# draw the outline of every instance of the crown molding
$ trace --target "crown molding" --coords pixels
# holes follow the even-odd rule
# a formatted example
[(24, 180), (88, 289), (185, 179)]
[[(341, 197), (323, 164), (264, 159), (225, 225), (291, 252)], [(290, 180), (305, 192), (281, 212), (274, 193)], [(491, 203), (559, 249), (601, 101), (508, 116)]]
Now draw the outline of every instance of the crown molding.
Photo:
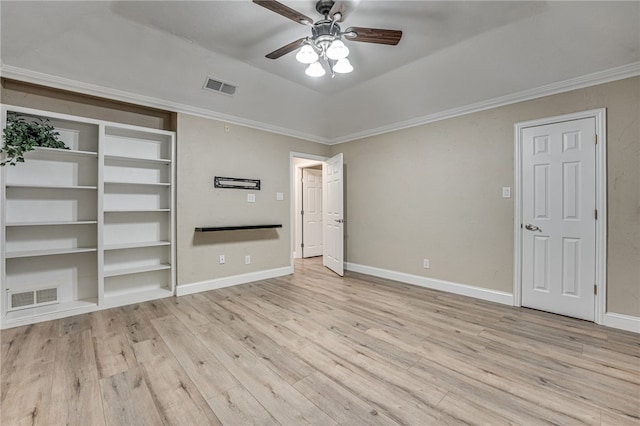
[(0, 70), (1, 77), (78, 93), (154, 108), (177, 113), (184, 113), (200, 117), (207, 118), (287, 136), (323, 144), (329, 144), (329, 139), (306, 133), (261, 122), (188, 105), (115, 89), (74, 80), (8, 65), (2, 64)]
[(327, 141), (329, 145), (335, 145), (413, 127), (499, 107), (548, 96), (628, 78), (640, 75), (640, 61), (560, 82), (546, 85), (468, 105), (443, 111), (428, 115), (367, 130), (331, 139)]
[(0, 76), (17, 80), (114, 100), (217, 120), (282, 135), (328, 145), (334, 145), (405, 129), (490, 109), (597, 85), (640, 75), (640, 61), (622, 66), (559, 82), (451, 109), (367, 130), (333, 138), (327, 138), (294, 130), (197, 107), (87, 83), (3, 64), (0, 67)]

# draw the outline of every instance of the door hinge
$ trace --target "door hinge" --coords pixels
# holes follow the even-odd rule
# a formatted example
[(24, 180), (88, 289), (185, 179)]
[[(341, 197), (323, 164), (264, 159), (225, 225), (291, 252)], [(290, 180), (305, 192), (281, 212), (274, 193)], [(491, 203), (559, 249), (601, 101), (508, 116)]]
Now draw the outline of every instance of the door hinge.
[(594, 144), (596, 144), (597, 146), (598, 141), (597, 134), (595, 134), (594, 137)]
[(302, 217), (304, 214), (304, 210), (302, 210), (301, 213)]
[(594, 211), (594, 216), (595, 220), (598, 220), (598, 211), (596, 208)]
[(597, 295), (597, 284), (594, 284), (594, 295)]
[(304, 248), (304, 243), (302, 243), (301, 246), (301, 248)]

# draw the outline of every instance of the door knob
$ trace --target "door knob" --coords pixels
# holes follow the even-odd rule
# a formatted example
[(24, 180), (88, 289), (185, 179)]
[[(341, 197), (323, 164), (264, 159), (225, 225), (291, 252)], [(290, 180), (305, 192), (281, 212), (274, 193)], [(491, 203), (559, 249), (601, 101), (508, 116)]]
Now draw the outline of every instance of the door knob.
[(343, 219), (335, 219), (334, 218), (335, 222), (339, 223), (343, 223), (346, 221)]
[(541, 233), (541, 229), (537, 226), (529, 224), (526, 224), (525, 227), (527, 230), (534, 231), (540, 231)]

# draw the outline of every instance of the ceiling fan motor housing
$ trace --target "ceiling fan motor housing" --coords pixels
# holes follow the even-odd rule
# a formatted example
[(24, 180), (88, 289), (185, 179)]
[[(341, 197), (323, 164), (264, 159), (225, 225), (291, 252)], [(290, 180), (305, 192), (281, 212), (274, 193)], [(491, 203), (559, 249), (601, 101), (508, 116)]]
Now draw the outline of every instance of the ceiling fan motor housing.
[(330, 20), (320, 20), (313, 25), (312, 30), (313, 38), (317, 40), (328, 39), (332, 40), (339, 37), (341, 32), (341, 28), (337, 23)]
[(323, 15), (325, 17), (329, 15), (329, 13), (334, 5), (335, 1), (331, 0), (319, 0), (316, 4), (316, 11)]

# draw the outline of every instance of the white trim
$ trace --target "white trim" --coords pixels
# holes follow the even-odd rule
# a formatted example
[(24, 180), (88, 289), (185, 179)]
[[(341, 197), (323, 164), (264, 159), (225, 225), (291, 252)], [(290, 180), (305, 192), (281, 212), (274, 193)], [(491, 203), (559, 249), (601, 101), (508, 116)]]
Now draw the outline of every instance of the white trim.
[(345, 269), (351, 271), (378, 277), (427, 288), (446, 292), (475, 298), (483, 300), (508, 305), (513, 305), (513, 295), (510, 293), (447, 281), (425, 277), (389, 270), (363, 265), (345, 262)]
[(293, 268), (289, 266), (283, 267), (237, 275), (215, 279), (185, 284), (179, 284), (176, 288), (176, 295), (180, 296), (211, 290), (219, 289), (232, 286), (288, 275), (293, 273)]
[[(7, 329), (49, 321), (56, 320), (73, 316), (85, 314), (102, 310), (94, 303), (79, 307), (77, 306), (67, 308), (63, 308), (59, 310), (37, 315), (27, 316), (20, 318), (8, 320), (5, 317), (2, 322), (0, 329), (4, 330)], [(48, 305), (52, 307), (57, 305)]]
[(606, 311), (606, 296), (607, 292), (606, 271), (607, 236), (607, 182), (606, 159), (607, 134), (606, 129), (606, 108), (592, 110), (518, 123), (514, 124), (514, 168), (515, 172), (514, 181), (514, 284), (513, 292), (514, 298), (514, 306), (521, 306), (522, 256), (522, 228), (522, 200), (521, 187), (522, 183), (521, 156), (522, 133), (525, 128), (587, 118), (595, 118), (597, 140), (596, 151), (596, 208), (598, 212), (598, 219), (596, 223), (596, 242), (595, 277), (598, 290), (596, 297), (594, 311), (594, 323), (603, 324)]
[(605, 313), (603, 320), (602, 325), (632, 332), (640, 333), (640, 317), (626, 315), (614, 313)]
[(212, 119), (278, 134), (324, 144), (328, 143), (327, 139), (315, 135), (244, 118), (222, 113), (207, 109), (120, 90), (82, 82), (7, 65), (2, 65), (0, 72), (1, 77), (55, 88), (118, 101), (179, 113), (183, 113), (205, 118)]
[(351, 141), (435, 122), (460, 116), (548, 96), (628, 78), (640, 75), (640, 62), (635, 62), (630, 64), (591, 74), (518, 92), (455, 108), (420, 117), (354, 133), (331, 139), (326, 142), (330, 145), (334, 145)]
[(3, 64), (0, 68), (0, 76), (26, 82), (140, 105), (217, 120), (328, 145), (333, 145), (413, 127), (516, 103), (633, 77), (640, 75), (640, 61), (602, 71), (510, 94), (412, 119), (329, 139), (324, 137), (225, 114), (210, 110), (96, 85), (82, 82)]

